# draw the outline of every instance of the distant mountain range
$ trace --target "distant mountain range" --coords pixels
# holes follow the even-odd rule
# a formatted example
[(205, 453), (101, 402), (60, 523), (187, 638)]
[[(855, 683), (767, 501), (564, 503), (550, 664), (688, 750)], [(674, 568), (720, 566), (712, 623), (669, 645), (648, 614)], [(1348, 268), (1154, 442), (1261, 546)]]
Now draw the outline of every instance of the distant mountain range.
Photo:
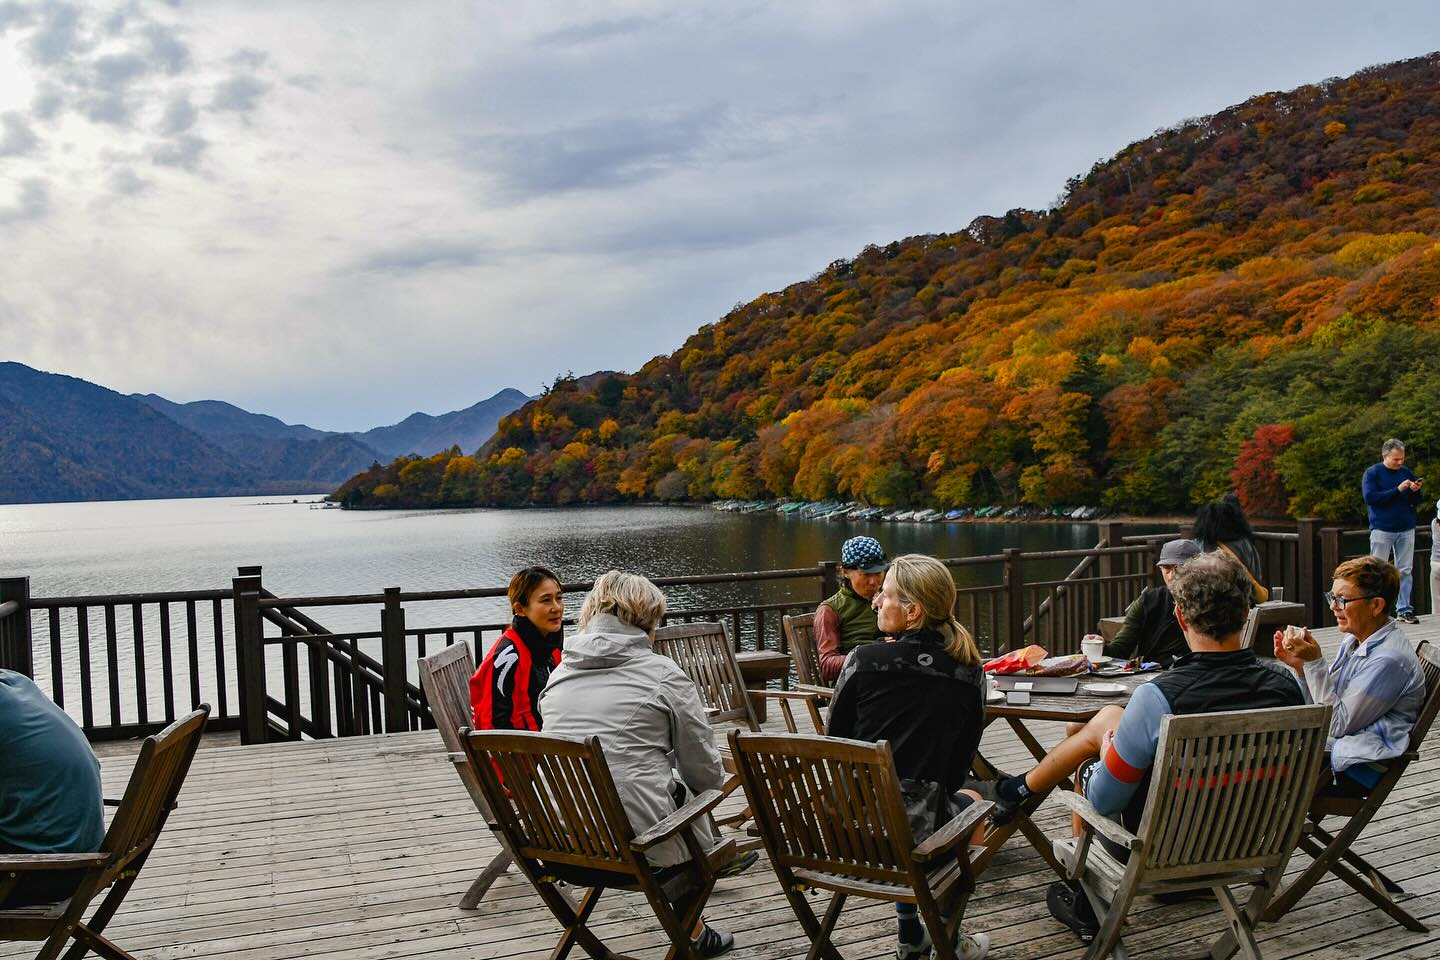
[(435, 416), (417, 412), (400, 423), (357, 433), (330, 432), (294, 425), (214, 399), (178, 404), (154, 394), (128, 396), (78, 378), (39, 371), (18, 363), (0, 361), (0, 455), (6, 467), (0, 474), (0, 503), (312, 492), (329, 488), (375, 462), (412, 454), (427, 455), (457, 445), (463, 450), (477, 449), (492, 435), (499, 420), (532, 398), (508, 388), (466, 409)]

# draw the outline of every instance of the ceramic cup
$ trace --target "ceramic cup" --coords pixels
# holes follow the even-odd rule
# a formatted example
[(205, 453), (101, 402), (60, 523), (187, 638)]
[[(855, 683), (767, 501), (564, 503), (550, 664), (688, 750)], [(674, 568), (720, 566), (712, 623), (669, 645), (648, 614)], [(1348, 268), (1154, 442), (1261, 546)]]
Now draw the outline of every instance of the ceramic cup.
[(1103, 658), (1104, 638), (1086, 636), (1081, 642), (1082, 652), (1092, 664), (1100, 662)]

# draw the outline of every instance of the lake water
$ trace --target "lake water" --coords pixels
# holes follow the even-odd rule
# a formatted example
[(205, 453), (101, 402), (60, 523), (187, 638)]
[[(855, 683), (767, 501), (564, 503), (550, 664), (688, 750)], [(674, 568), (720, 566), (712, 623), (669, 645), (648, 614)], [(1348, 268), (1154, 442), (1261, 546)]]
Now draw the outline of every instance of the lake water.
[[(862, 533), (877, 537), (891, 554), (920, 551), (944, 558), (998, 553), (1006, 547), (1040, 550), (1094, 546), (1097, 527), (1086, 523), (985, 523), (919, 524), (809, 520), (770, 513), (732, 514), (701, 507), (636, 506), (509, 510), (352, 511), (312, 509), (310, 503), (254, 497), (0, 506), (0, 576), (29, 575), (33, 595), (49, 596), (225, 588), (239, 565), (261, 564), (266, 586), (281, 596), (374, 593), (392, 585), (411, 591), (503, 586), (515, 569), (534, 563), (548, 565), (568, 581), (588, 580), (613, 567), (656, 577), (808, 566), (837, 556), (845, 538)], [(724, 601), (755, 587), (718, 586), (697, 590), (696, 600)], [(503, 602), (474, 601), (479, 608), (503, 611)]]
[[(536, 562), (553, 568), (567, 581), (586, 581), (614, 567), (655, 577), (802, 567), (838, 557), (843, 540), (859, 533), (876, 536), (892, 555), (911, 551), (950, 557), (996, 554), (1008, 546), (1032, 551), (1093, 546), (1098, 532), (1092, 523), (916, 524), (809, 520), (770, 513), (731, 514), (704, 507), (631, 506), (509, 510), (353, 511), (313, 509), (308, 501), (258, 497), (0, 506), (0, 576), (30, 576), (33, 596), (45, 597), (227, 588), (239, 565), (262, 565), (265, 587), (283, 597), (378, 593), (388, 586), (413, 591), (505, 586), (514, 570)], [(666, 590), (673, 609), (791, 600), (815, 603), (818, 585), (805, 581), (708, 585)], [(510, 616), (503, 598), (406, 605), (408, 627), (502, 622)], [(378, 629), (378, 606), (316, 608), (308, 611), (332, 631)], [(79, 692), (74, 622), (62, 623), (66, 707), (72, 711)], [(146, 614), (147, 675), (159, 658), (157, 615)], [(998, 576), (993, 568), (956, 570), (961, 584)], [(1026, 576), (1065, 576), (1073, 562), (1057, 561)], [(45, 649), (36, 649), (37, 678), (44, 686), (49, 667)], [(122, 683), (133, 683), (127, 659), (121, 658)], [(43, 617), (34, 618), (37, 642), (46, 635)], [(583, 597), (566, 597), (572, 616)], [(128, 638), (128, 611), (121, 611), (121, 630)], [(201, 637), (211, 629), (202, 609)], [(91, 617), (92, 645), (101, 628)]]

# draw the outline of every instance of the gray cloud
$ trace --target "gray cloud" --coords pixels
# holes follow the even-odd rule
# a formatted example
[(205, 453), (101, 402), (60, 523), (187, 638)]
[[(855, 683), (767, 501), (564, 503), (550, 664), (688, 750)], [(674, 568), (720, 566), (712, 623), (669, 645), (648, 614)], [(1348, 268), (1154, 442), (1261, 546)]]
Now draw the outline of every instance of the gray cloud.
[(170, 141), (158, 145), (152, 150), (151, 158), (154, 163), (161, 166), (182, 168), (193, 172), (199, 168), (200, 162), (208, 146), (208, 141), (192, 134), (183, 134)]
[(33, 22), (33, 13), (30, 8), (17, 0), (3, 0), (0, 4), (0, 35), (14, 27), (27, 25)]
[(131, 105), (122, 91), (102, 91), (83, 98), (78, 104), (79, 111), (92, 122), (120, 127), (128, 126), (131, 116)]
[(35, 220), (44, 216), (50, 209), (50, 197), (48, 183), (41, 178), (30, 178), (20, 182), (14, 203), (0, 203), (0, 225)]
[(708, 106), (670, 114), (614, 114), (577, 124), (540, 131), (494, 136), (474, 143), (479, 152), (472, 160), (499, 178), (511, 190), (524, 196), (584, 189), (602, 189), (642, 182), (688, 162), (726, 122), (724, 107)]
[(167, 106), (159, 127), (160, 132), (169, 135), (183, 133), (192, 128), (198, 116), (198, 112), (186, 94), (179, 94), (172, 98)]
[(39, 27), (32, 35), (27, 49), (35, 62), (43, 65), (54, 64), (66, 59), (79, 44), (80, 10), (76, 7), (66, 3), (51, 3), (43, 8)]
[(415, 273), (427, 270), (462, 267), (472, 267), (481, 263), (486, 252), (480, 246), (432, 241), (419, 241), (408, 245), (397, 247), (371, 255), (355, 265), (352, 272), (397, 275)]
[(147, 50), (148, 58), (166, 73), (172, 75), (179, 73), (190, 65), (190, 52), (188, 47), (180, 41), (174, 30), (160, 24), (152, 23), (146, 25), (143, 32), (147, 42)]
[(139, 195), (150, 187), (149, 182), (141, 178), (132, 170), (128, 168), (122, 168), (112, 172), (109, 181), (110, 192), (118, 195), (129, 196)]
[(19, 113), (12, 111), (0, 116), (0, 156), (20, 156), (31, 153), (38, 145), (39, 141), (27, 121)]
[(240, 74), (222, 83), (216, 90), (211, 102), (213, 109), (228, 111), (247, 112), (253, 110), (268, 86), (252, 74)]
[(94, 62), (94, 84), (101, 89), (113, 90), (124, 89), (150, 69), (150, 65), (145, 58), (134, 52), (121, 54), (110, 54), (99, 57)]
[(62, 89), (54, 84), (44, 83), (39, 86), (32, 100), (31, 110), (36, 119), (48, 120), (58, 115), (65, 105), (65, 95)]
[(565, 27), (540, 34), (535, 41), (538, 45), (577, 46), (637, 34), (659, 23), (659, 18), (638, 16), (610, 19), (603, 19)]

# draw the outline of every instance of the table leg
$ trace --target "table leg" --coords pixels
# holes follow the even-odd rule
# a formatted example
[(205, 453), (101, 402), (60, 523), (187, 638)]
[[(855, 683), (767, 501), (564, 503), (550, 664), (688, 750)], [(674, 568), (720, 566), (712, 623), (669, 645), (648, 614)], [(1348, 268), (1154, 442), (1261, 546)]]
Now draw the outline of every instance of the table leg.
[[(991, 826), (984, 839), (981, 852), (972, 859), (972, 868), (977, 876), (987, 868), (989, 863), (1014, 833), (1018, 830), (1054, 871), (1063, 878), (1065, 874), (1065, 868), (1054, 855), (1051, 840), (1029, 817), (1044, 799), (1044, 795), (1033, 797), (1026, 802), (1013, 820), (1002, 826)], [(1043, 759), (1047, 751), (1017, 717), (1006, 717), (1008, 722), (1020, 740), (1037, 760)], [(998, 780), (996, 767), (977, 751), (972, 762), (972, 770), (979, 779)], [(993, 718), (987, 718), (987, 727)]]

